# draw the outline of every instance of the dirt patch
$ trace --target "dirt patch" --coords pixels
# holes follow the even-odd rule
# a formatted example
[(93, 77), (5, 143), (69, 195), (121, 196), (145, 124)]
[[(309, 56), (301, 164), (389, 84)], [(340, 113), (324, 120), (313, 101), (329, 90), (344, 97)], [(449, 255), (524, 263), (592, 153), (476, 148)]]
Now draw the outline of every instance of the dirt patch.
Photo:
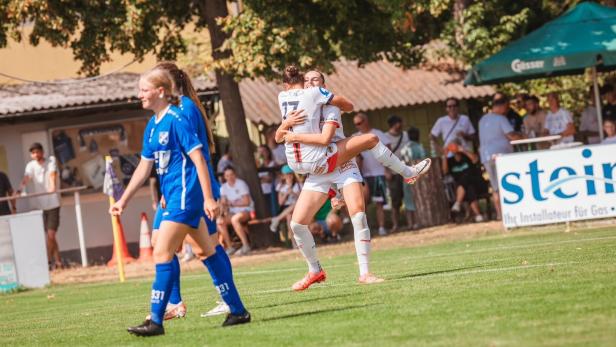
[[(423, 229), (418, 232), (399, 232), (383, 237), (373, 237), (372, 246), (374, 250), (379, 250), (432, 244), (458, 240), (474, 239), (489, 234), (506, 233), (500, 221), (474, 224), (456, 225), (452, 224)], [(93, 266), (85, 268), (78, 267), (67, 269), (58, 270), (51, 273), (52, 284), (86, 283), (118, 281), (118, 275), (115, 267), (110, 268), (106, 266)], [(294, 259), (301, 259), (301, 255), (296, 249), (276, 248), (269, 248), (265, 250), (255, 251), (247, 256), (230, 258), (234, 267), (252, 266)], [(319, 245), (319, 257), (331, 257), (356, 252), (352, 241), (335, 244)], [(124, 265), (127, 279), (146, 277), (151, 277), (154, 273), (153, 264), (148, 262), (137, 262)], [(598, 227), (615, 224), (615, 219), (593, 222), (578, 223), (573, 227), (578, 228)], [(188, 272), (197, 271), (204, 271), (203, 265), (197, 259), (186, 263), (182, 263), (182, 271)], [(553, 225), (544, 227), (534, 228), (541, 230), (566, 230), (565, 225)]]

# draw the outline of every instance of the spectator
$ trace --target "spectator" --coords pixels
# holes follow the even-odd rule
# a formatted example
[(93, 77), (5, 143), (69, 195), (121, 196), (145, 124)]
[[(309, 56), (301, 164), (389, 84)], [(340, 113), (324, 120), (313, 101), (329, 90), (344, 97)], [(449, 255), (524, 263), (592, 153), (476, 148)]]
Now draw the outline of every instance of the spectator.
[[(0, 171), (0, 198), (9, 197), (13, 196), (13, 190), (10, 181), (7, 176), (4, 172)], [(11, 200), (0, 202), (0, 216), (4, 215), (8, 215), (13, 213), (15, 209), (15, 200)]]
[(526, 101), (530, 96), (526, 93), (517, 93), (515, 97), (515, 101), (512, 107), (517, 114), (521, 117), (523, 118), (526, 116), (527, 112), (525, 105)]
[(616, 91), (612, 84), (606, 84), (602, 89), (602, 93), (601, 93), (604, 97), (605, 103), (602, 107), (602, 115), (603, 119), (607, 119), (616, 120)]
[(525, 101), (525, 105), (526, 115), (523, 120), (524, 130), (524, 135), (529, 138), (534, 138), (542, 135), (545, 124), (546, 112), (540, 108), (539, 101), (538, 97), (533, 95), (527, 97)]
[(606, 137), (604, 139), (601, 143), (602, 144), (616, 144), (616, 120), (610, 119), (606, 119), (603, 123), (603, 129), (605, 133)]
[[(376, 216), (378, 227), (378, 232), (380, 236), (388, 235), (385, 226), (385, 218), (383, 206), (386, 200), (386, 193), (385, 170), (384, 166), (379, 163), (370, 151), (365, 151), (359, 157), (359, 163), (362, 174), (366, 181), (364, 188), (364, 194), (368, 204), (370, 199), (376, 206)], [(377, 136), (384, 145), (390, 147), (389, 141), (382, 131), (372, 128), (369, 123), (367, 115), (363, 113), (359, 113), (353, 118), (354, 124), (358, 131), (355, 135), (371, 133)]]
[(523, 119), (518, 112), (512, 108), (510, 103), (508, 101), (507, 106), (506, 117), (508, 121), (509, 121), (513, 128), (515, 132), (521, 132), (523, 123)]
[(584, 143), (589, 144), (597, 144), (601, 142), (599, 135), (600, 128), (598, 119), (597, 114), (597, 110), (595, 106), (595, 102), (594, 95), (591, 88), (589, 98), (590, 96), (589, 104), (581, 113), (580, 125), (579, 129), (580, 135), (582, 135), (584, 139)]
[(485, 185), (483, 180), (481, 171), (477, 165), (478, 161), (478, 157), (471, 152), (466, 151), (463, 147), (459, 146), (456, 142), (451, 142), (446, 150), (454, 156), (443, 156), (442, 160), (443, 172), (453, 176), (456, 186), (455, 191), (456, 199), (451, 209), (454, 212), (461, 212), (462, 202), (468, 202), (474, 217), (475, 222), (483, 222), (483, 217), (480, 211), (477, 199), (481, 194), (485, 193)]
[(275, 195), (273, 184), (274, 180), (274, 173), (270, 170), (276, 166), (276, 165), (273, 159), (271, 150), (266, 145), (260, 145), (257, 149), (257, 168), (259, 169), (258, 176), (260, 180), (262, 192), (265, 200), (270, 208), (270, 215), (273, 216), (278, 213), (278, 207), (277, 198)]
[(544, 134), (555, 135), (560, 135), (561, 139), (558, 143), (569, 143), (573, 142), (575, 131), (575, 129), (572, 116), (570, 112), (560, 107), (559, 97), (557, 93), (553, 92), (548, 94), (548, 102), (550, 109), (547, 114), (544, 129)]
[(329, 242), (331, 241), (336, 242), (341, 240), (340, 232), (342, 232), (343, 224), (341, 219), (332, 207), (332, 202), (328, 199), (318, 212), (316, 214), (313, 223), (309, 224), (309, 229), (313, 235), (320, 238), (324, 242)]
[[(407, 184), (404, 184), (402, 176), (391, 172), (390, 170), (386, 169), (386, 175), (392, 206), (392, 228), (394, 231), (398, 229), (399, 213), (403, 198), (403, 187)], [(391, 115), (387, 120), (389, 127), (388, 132), (384, 134), (390, 144), (391, 150), (397, 157), (401, 158), (401, 151), (404, 146), (409, 143), (408, 134), (402, 130), (402, 119), (395, 115)]]
[(270, 225), (270, 229), (272, 232), (276, 232), (279, 224), (282, 219), (286, 219), (288, 229), (290, 230), (290, 219), (296, 202), (301, 190), (301, 188), (297, 181), (294, 173), (288, 165), (284, 165), (281, 170), (282, 176), (282, 181), (278, 183), (276, 190), (278, 193), (278, 202), (281, 212), (273, 218)]
[[(32, 159), (26, 166), (24, 176), (18, 189), (16, 194), (20, 194), (27, 184), (31, 182), (33, 189), (31, 193), (45, 193), (57, 191), (58, 183), (58, 171), (55, 157), (51, 156), (45, 159), (43, 147), (40, 143), (33, 143), (29, 149)], [(62, 266), (56, 235), (59, 226), (60, 210), (60, 200), (58, 194), (49, 194), (30, 198), (30, 203), (32, 207), (43, 211), (43, 222), (47, 235), (47, 250), (49, 262), (53, 259), (54, 263), (52, 268), (58, 268)]]
[[(401, 150), (401, 159), (405, 161), (408, 166), (426, 158), (426, 153), (424, 148), (419, 141), (420, 137), (419, 129), (414, 127), (410, 127), (407, 132), (409, 141)], [(414, 230), (420, 228), (416, 218), (416, 207), (414, 201), (413, 192), (410, 185), (404, 183), (403, 188), (403, 196), (407, 225)]]
[[(455, 98), (449, 98), (446, 102), (446, 107), (447, 115), (440, 117), (435, 123), (431, 130), (431, 143), (437, 154), (442, 152), (442, 151), (449, 143), (455, 139), (459, 139), (462, 146), (468, 150), (472, 150), (476, 132), (468, 117), (469, 116), (459, 114), (459, 101)], [(439, 138), (443, 143), (442, 147), (437, 145)]]
[[(224, 171), (224, 176), (225, 182), (221, 188), (221, 203), (223, 208), (223, 212), (222, 216), (218, 218), (217, 223), (226, 248), (227, 254), (231, 255), (237, 252), (238, 255), (245, 255), (249, 253), (251, 249), (247, 234), (249, 233), (245, 224), (251, 218), (250, 215), (253, 210), (253, 204), (247, 184), (236, 176), (235, 170), (231, 167), (227, 167)], [(233, 247), (228, 230), (228, 224), (231, 224), (235, 232), (240, 239), (242, 244), (241, 248), (238, 250)]]
[(234, 167), (231, 154), (230, 153), (230, 146), (227, 146), (225, 150), (223, 155), (218, 162), (217, 167), (217, 174), (223, 174), (226, 168), (230, 167)]
[(275, 138), (276, 128), (269, 128), (265, 134), (266, 138), (267, 147), (269, 148), (272, 153), (273, 160), (277, 166), (281, 166), (287, 164), (287, 161), (285, 152), (285, 148), (284, 144), (280, 144), (276, 143)]
[(495, 165), (495, 157), (500, 154), (504, 154), (513, 152), (513, 148), (509, 141), (521, 138), (519, 134), (515, 132), (505, 115), (508, 108), (508, 100), (507, 96), (501, 93), (497, 93), (493, 96), (492, 103), (492, 109), (490, 113), (484, 115), (479, 122), (479, 129), (480, 151), (481, 161), (488, 173), (493, 193), (492, 196), (498, 219), (501, 215), (500, 204), (498, 189), (498, 184)]

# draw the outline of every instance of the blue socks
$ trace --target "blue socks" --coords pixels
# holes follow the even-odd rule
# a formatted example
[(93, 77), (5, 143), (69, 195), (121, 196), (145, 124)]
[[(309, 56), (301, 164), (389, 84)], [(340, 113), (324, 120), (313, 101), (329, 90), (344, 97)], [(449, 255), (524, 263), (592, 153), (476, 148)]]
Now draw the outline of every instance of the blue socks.
[(231, 271), (230, 262), (226, 256), (226, 261), (217, 248), (217, 252), (213, 255), (203, 260), (204, 265), (207, 267), (213, 281), (215, 287), (223, 300), (230, 307), (231, 314), (236, 315), (243, 315), (246, 311), (234, 283)]
[(172, 287), (169, 296), (169, 303), (174, 304), (179, 304), (182, 300), (180, 292), (180, 272), (181, 274), (179, 259), (175, 254), (171, 262), (173, 267)]
[(156, 272), (154, 281), (152, 286), (151, 299), (151, 321), (159, 325), (162, 325), (164, 318), (165, 309), (169, 300), (169, 294), (171, 290), (174, 274), (173, 261), (156, 264), (155, 268)]
[(230, 259), (227, 254), (223, 246), (219, 244), (215, 247), (216, 251), (216, 255), (220, 257), (223, 260), (232, 276), (232, 267)]

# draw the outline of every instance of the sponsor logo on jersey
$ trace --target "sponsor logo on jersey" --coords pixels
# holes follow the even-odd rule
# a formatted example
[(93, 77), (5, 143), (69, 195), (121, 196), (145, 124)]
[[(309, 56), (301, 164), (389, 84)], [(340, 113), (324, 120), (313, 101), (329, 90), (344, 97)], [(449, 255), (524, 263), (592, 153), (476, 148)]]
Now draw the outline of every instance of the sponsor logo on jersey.
[(161, 131), (160, 133), (159, 131), (159, 136), (158, 140), (161, 145), (167, 145), (169, 141), (169, 132), (165, 131), (166, 132)]

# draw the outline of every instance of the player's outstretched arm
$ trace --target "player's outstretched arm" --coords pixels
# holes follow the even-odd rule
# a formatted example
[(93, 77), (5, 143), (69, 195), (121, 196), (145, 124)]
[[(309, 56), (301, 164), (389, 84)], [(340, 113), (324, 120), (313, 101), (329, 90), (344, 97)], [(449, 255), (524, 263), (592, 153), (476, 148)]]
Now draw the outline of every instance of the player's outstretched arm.
[(354, 109), (354, 104), (344, 97), (339, 95), (334, 95), (329, 103), (330, 104), (337, 107), (341, 110), (345, 112), (352, 112)]
[(332, 122), (326, 122), (323, 126), (323, 131), (319, 134), (299, 134), (290, 132), (286, 132), (284, 138), (287, 143), (299, 143), (322, 146), (326, 146), (331, 143), (331, 142), (336, 130), (336, 124)]
[(149, 176), (152, 169), (153, 164), (153, 160), (149, 160), (142, 158), (139, 163), (132, 176), (130, 181), (125, 190), (122, 196), (114, 205), (109, 208), (109, 213), (113, 215), (121, 215), (125, 206), (135, 193), (139, 187), (141, 187)]

